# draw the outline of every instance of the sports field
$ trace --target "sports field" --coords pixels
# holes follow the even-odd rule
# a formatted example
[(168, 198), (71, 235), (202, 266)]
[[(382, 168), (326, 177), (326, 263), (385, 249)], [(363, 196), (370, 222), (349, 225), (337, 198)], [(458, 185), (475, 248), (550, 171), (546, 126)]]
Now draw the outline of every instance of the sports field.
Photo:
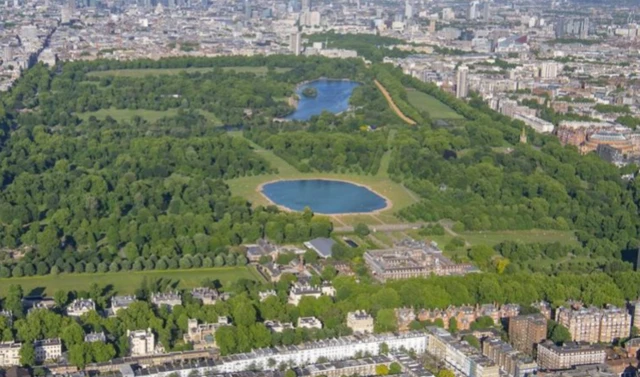
[[(86, 76), (103, 77), (109, 76), (124, 77), (140, 77), (154, 75), (176, 75), (184, 72), (191, 73), (201, 72), (202, 73), (214, 70), (216, 67), (190, 67), (188, 68), (171, 68), (149, 69), (124, 69), (100, 71), (89, 72)], [(264, 75), (268, 72), (268, 68), (263, 66), (258, 67), (246, 66), (237, 66), (233, 67), (222, 67), (223, 70), (228, 71), (234, 70), (237, 73), (253, 73), (259, 75)], [(286, 72), (291, 69), (287, 68), (275, 68), (275, 71), (279, 73)]]
[(434, 97), (422, 92), (412, 89), (407, 88), (407, 95), (409, 103), (419, 111), (427, 111), (432, 119), (449, 119), (453, 120), (464, 119), (461, 115), (457, 113), (452, 109)]
[[(314, 179), (321, 178), (347, 181), (368, 187), (389, 200), (392, 204), (391, 208), (387, 209), (375, 214), (344, 215), (332, 216), (336, 226), (347, 225), (352, 225), (362, 222), (369, 224), (398, 223), (402, 221), (393, 215), (398, 210), (416, 202), (413, 196), (408, 194), (404, 187), (388, 178), (388, 174), (383, 167), (388, 167), (388, 156), (384, 156), (381, 168), (377, 175), (340, 174), (336, 173), (301, 173), (281, 158), (275, 155), (272, 151), (266, 150), (253, 142), (249, 141), (256, 153), (263, 157), (272, 166), (278, 169), (279, 174), (273, 174), (238, 178), (226, 181), (234, 195), (245, 198), (255, 205), (269, 205), (269, 201), (259, 192), (259, 185), (272, 181), (282, 179)], [(229, 132), (231, 136), (244, 138), (240, 132)]]
[[(136, 115), (152, 123), (162, 118), (174, 116), (178, 114), (179, 109), (169, 109), (164, 111), (160, 111), (141, 109), (137, 109), (133, 110), (129, 109), (122, 109), (110, 108), (108, 109), (102, 109), (92, 112), (76, 113), (75, 115), (84, 120), (88, 120), (91, 116), (95, 116), (98, 119), (102, 120), (109, 116), (110, 116), (115, 120), (119, 122), (124, 121), (131, 121)], [(197, 110), (214, 125), (222, 125), (222, 122), (213, 114), (209, 112), (201, 110)]]
[(16, 278), (0, 279), (0, 296), (4, 296), (9, 286), (13, 284), (21, 285), (25, 294), (34, 291), (44, 291), (49, 297), (59, 290), (87, 290), (91, 284), (96, 283), (102, 286), (111, 285), (117, 294), (130, 294), (139, 288), (143, 279), (166, 279), (178, 282), (178, 289), (192, 288), (200, 285), (205, 279), (218, 280), (223, 286), (232, 282), (243, 278), (252, 280), (263, 281), (261, 276), (252, 266), (246, 267), (226, 267), (179, 270), (150, 271), (105, 273), (64, 274)]

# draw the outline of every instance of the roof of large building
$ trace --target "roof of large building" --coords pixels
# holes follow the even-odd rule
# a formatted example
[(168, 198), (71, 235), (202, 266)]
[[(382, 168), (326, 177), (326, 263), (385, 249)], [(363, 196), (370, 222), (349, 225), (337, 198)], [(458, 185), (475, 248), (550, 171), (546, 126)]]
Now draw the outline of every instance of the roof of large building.
[(323, 258), (329, 258), (332, 254), (332, 249), (335, 244), (335, 240), (328, 238), (321, 237), (305, 242), (305, 246), (314, 250), (320, 256)]

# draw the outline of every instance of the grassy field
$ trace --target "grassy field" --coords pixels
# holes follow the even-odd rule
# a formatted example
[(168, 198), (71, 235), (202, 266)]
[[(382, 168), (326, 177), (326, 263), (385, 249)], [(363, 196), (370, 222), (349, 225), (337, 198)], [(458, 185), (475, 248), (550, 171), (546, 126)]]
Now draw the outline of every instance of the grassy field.
[[(374, 215), (340, 215), (334, 225), (352, 225), (362, 222), (373, 225), (382, 224), (381, 220), (386, 223), (397, 223), (401, 221), (393, 215), (398, 210), (415, 203), (415, 199), (410, 196), (402, 186), (394, 182), (383, 173), (374, 176), (368, 175), (325, 173), (301, 173), (285, 161), (277, 156), (273, 152), (266, 150), (254, 143), (250, 142), (256, 152), (271, 164), (271, 166), (278, 168), (279, 174), (264, 175), (239, 178), (227, 181), (232, 193), (238, 196), (245, 198), (255, 205), (269, 205), (269, 201), (259, 192), (258, 188), (261, 184), (271, 181), (282, 179), (313, 179), (322, 178), (348, 181), (367, 186), (393, 203), (393, 207)], [(243, 137), (240, 132), (230, 132), (229, 134), (235, 137)]]
[(452, 109), (437, 99), (425, 93), (415, 90), (407, 89), (408, 102), (419, 111), (427, 111), (432, 119), (451, 119), (453, 120), (464, 119), (461, 115), (457, 113)]
[(140, 287), (143, 278), (152, 279), (158, 279), (162, 278), (179, 282), (178, 289), (192, 288), (201, 285), (202, 281), (206, 279), (219, 280), (223, 286), (242, 278), (263, 281), (261, 275), (252, 267), (220, 267), (218, 268), (208, 268), (184, 270), (149, 271), (108, 273), (62, 274), (57, 276), (53, 275), (30, 277), (0, 279), (0, 296), (4, 296), (9, 286), (13, 284), (20, 284), (26, 294), (33, 291), (42, 291), (50, 297), (58, 290), (79, 290), (88, 289), (93, 282), (102, 285), (112, 285), (114, 291), (120, 294), (130, 294)]
[[(102, 77), (108, 76), (125, 77), (142, 77), (152, 75), (176, 75), (184, 72), (188, 73), (205, 72), (211, 71), (215, 69), (214, 67), (205, 67), (201, 68), (193, 67), (188, 68), (176, 68), (154, 69), (124, 69), (88, 72), (87, 76)], [(235, 66), (237, 67), (223, 67), (223, 70), (228, 71), (232, 70), (238, 73), (253, 73), (259, 75), (264, 75), (268, 72), (268, 67)], [(289, 68), (276, 68), (275, 71), (281, 73), (290, 70)]]
[[(108, 116), (110, 116), (115, 120), (119, 122), (132, 120), (135, 116), (139, 116), (144, 119), (152, 123), (162, 118), (177, 115), (179, 109), (169, 109), (164, 111), (160, 111), (141, 109), (132, 110), (130, 109), (121, 109), (112, 108), (108, 109), (102, 109), (93, 112), (75, 113), (81, 120), (88, 120), (91, 116), (95, 116), (98, 119), (104, 119)], [(215, 125), (222, 125), (222, 123), (213, 113), (201, 110), (199, 112)]]

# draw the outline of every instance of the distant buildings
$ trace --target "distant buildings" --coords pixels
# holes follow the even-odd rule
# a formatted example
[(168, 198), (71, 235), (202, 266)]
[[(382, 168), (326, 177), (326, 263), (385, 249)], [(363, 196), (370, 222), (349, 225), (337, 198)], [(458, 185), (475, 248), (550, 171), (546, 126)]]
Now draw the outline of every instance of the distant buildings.
[(347, 315), (347, 319), (346, 323), (349, 328), (355, 333), (372, 333), (374, 329), (374, 321), (373, 317), (366, 312), (358, 310), (360, 311), (350, 312)]
[(627, 311), (616, 307), (611, 306), (603, 309), (593, 307), (585, 308), (579, 307), (573, 308), (561, 307), (556, 310), (556, 321), (569, 329), (572, 336), (572, 340), (577, 342), (598, 343), (610, 343), (616, 340), (625, 338), (629, 336), (631, 327), (631, 317)]
[(466, 66), (461, 66), (457, 69), (456, 78), (456, 98), (467, 98), (469, 90), (468, 89), (468, 76), (469, 68)]
[(537, 345), (537, 361), (540, 369), (549, 370), (556, 370), (569, 369), (576, 366), (583, 365), (604, 363), (606, 356), (605, 347), (598, 345), (589, 345), (585, 343), (573, 343), (562, 346), (557, 346), (550, 341), (546, 341)]
[(302, 46), (301, 37), (301, 33), (297, 31), (290, 35), (290, 50), (295, 56), (299, 56), (301, 52)]
[(95, 311), (96, 307), (95, 302), (91, 299), (75, 299), (66, 309), (66, 315), (74, 317), (78, 317), (87, 313), (91, 311)]
[(155, 336), (150, 328), (146, 330), (137, 330), (133, 331), (127, 330), (127, 336), (129, 340), (129, 351), (131, 356), (144, 356), (149, 355), (155, 353)]
[(391, 249), (367, 251), (364, 255), (365, 262), (375, 278), (381, 281), (419, 277), (426, 277), (432, 275), (461, 275), (479, 270), (473, 266), (468, 264), (457, 264), (446, 258), (438, 248), (433, 245), (411, 240), (406, 240), (397, 244)]
[(513, 317), (509, 318), (509, 338), (511, 342), (518, 351), (531, 355), (533, 352), (535, 344), (545, 340), (547, 335), (547, 319), (541, 314), (534, 314), (530, 315), (526, 315)]

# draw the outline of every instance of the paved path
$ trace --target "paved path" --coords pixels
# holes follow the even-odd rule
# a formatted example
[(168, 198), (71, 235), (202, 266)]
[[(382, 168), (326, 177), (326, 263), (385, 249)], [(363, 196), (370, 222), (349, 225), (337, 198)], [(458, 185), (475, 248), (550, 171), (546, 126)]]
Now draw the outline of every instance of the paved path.
[(410, 125), (416, 125), (416, 122), (412, 119), (408, 117), (399, 109), (386, 89), (380, 84), (378, 80), (374, 80), (375, 84), (382, 93), (394, 112), (406, 123)]
[[(369, 225), (369, 228), (373, 231), (393, 232), (400, 231), (409, 230), (419, 228), (427, 223), (405, 223), (403, 224), (395, 224), (373, 225)], [(342, 226), (340, 227), (335, 227), (333, 232), (345, 232), (345, 233), (354, 231), (354, 226)]]

